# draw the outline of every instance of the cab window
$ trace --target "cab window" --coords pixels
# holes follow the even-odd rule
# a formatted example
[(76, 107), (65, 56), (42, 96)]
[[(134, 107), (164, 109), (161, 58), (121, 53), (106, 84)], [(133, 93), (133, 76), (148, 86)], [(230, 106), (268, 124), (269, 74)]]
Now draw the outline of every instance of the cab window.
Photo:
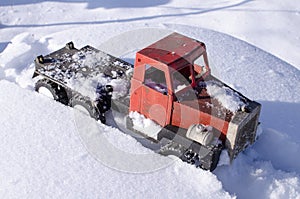
[(148, 87), (157, 91), (163, 94), (167, 94), (168, 90), (167, 87), (166, 80), (164, 72), (152, 66), (148, 65), (146, 65), (146, 69), (145, 73), (144, 84)]

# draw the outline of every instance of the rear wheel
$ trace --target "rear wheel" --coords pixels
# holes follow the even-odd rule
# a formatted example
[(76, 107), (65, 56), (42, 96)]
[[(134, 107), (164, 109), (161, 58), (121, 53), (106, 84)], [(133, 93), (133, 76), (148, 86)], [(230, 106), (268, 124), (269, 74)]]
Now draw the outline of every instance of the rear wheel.
[(55, 83), (45, 79), (42, 79), (37, 82), (35, 86), (35, 90), (40, 93), (50, 98), (60, 102), (66, 105), (68, 104), (68, 98), (65, 89), (59, 86)]
[(105, 123), (106, 122), (104, 114), (100, 113), (97, 109), (97, 108), (92, 105), (91, 101), (82, 97), (74, 97), (71, 101), (71, 102), (70, 106), (84, 114), (89, 116), (97, 120), (99, 120), (103, 123)]
[(82, 113), (86, 115), (90, 116), (91, 114), (89, 110), (87, 110), (87, 108), (81, 105), (77, 104), (73, 107), (73, 108), (80, 111)]
[(49, 88), (42, 86), (37, 90), (40, 94), (42, 94), (52, 99), (55, 99), (55, 93), (52, 92), (54, 91), (49, 89)]

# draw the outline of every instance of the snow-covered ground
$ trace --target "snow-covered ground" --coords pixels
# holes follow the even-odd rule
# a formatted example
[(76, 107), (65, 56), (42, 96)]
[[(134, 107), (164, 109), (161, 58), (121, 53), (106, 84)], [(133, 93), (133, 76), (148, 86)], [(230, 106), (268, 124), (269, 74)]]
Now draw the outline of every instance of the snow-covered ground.
[[(49, 1), (29, 0), (0, 1), (0, 119), (1, 123), (0, 168), (0, 198), (42, 197), (67, 198), (108, 198), (130, 198), (134, 197), (169, 198), (300, 198), (300, 162), (298, 153), (300, 149), (299, 121), (300, 117), (300, 60), (298, 53), (300, 49), (299, 29), (300, 25), (300, 3), (290, 0), (279, 0), (271, 3), (265, 0), (200, 1), (160, 0), (149, 1), (121, 0), (104, 1), (78, 0), (74, 1), (64, 0)], [(99, 159), (92, 152), (98, 148), (94, 146), (90, 148), (84, 144), (78, 117), (72, 109), (50, 100), (34, 92), (31, 78), (33, 70), (32, 61), (38, 54), (46, 54), (61, 47), (71, 39), (79, 47), (89, 44), (132, 62), (136, 50), (146, 45), (158, 36), (155, 32), (163, 33), (167, 31), (176, 31), (205, 42), (207, 45), (212, 73), (250, 98), (259, 101), (263, 106), (261, 115), (262, 133), (258, 141), (243, 153), (230, 165), (221, 165), (212, 173), (198, 169), (176, 160), (171, 161), (148, 151), (132, 138), (111, 127), (95, 124), (100, 131), (87, 136), (104, 137), (116, 147), (128, 153), (136, 152), (149, 154), (158, 162), (168, 162), (167, 166), (152, 168), (151, 172), (128, 172), (128, 163), (120, 157), (114, 162), (106, 162), (109, 158)], [(109, 156), (111, 151), (103, 149), (101, 156)]]

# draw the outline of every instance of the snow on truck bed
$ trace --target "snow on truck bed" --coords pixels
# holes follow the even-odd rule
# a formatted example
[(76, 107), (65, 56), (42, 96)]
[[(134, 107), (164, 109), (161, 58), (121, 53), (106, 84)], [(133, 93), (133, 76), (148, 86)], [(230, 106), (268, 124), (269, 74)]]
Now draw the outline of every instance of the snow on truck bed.
[(126, 96), (128, 94), (130, 77), (134, 67), (131, 64), (107, 54), (90, 46), (85, 46), (79, 50), (75, 49), (67, 49), (66, 47), (52, 53), (44, 57), (45, 62), (41, 67), (37, 67), (37, 72), (53, 79), (80, 93), (85, 96), (90, 97), (90, 99), (95, 100), (99, 97), (97, 91), (100, 86), (107, 85), (112, 85), (114, 89), (112, 98), (115, 99)]
[(243, 97), (231, 89), (223, 85), (216, 81), (207, 81), (206, 83), (205, 81), (207, 93), (213, 98), (217, 99), (222, 105), (225, 108), (229, 110), (234, 113), (239, 110), (244, 106), (247, 104), (240, 99)]

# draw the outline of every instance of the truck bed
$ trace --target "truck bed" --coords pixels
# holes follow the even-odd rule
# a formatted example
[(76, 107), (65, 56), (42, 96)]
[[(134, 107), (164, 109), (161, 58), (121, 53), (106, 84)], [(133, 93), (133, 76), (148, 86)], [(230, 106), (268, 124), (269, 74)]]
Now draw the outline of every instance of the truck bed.
[[(65, 47), (58, 50), (43, 57), (39, 56), (35, 61), (36, 68), (35, 69), (34, 76), (40, 75), (46, 78), (48, 78), (62, 86), (80, 93), (91, 98), (95, 97), (91, 93), (96, 91), (99, 84), (103, 85), (108, 84), (112, 81), (116, 84), (122, 84), (123, 95), (116, 98), (126, 98), (130, 87), (130, 80), (133, 69), (133, 65), (125, 61), (108, 54), (88, 45), (80, 49), (74, 48), (73, 42), (69, 42)], [(124, 90), (124, 84), (126, 88)]]

